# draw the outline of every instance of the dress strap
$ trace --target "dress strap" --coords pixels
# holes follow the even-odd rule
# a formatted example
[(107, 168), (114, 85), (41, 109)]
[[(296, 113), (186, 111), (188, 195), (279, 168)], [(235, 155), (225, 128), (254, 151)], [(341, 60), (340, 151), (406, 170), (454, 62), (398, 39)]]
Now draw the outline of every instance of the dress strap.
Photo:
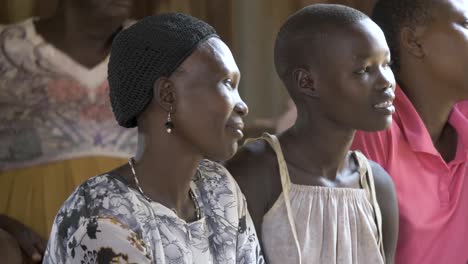
[(358, 161), (360, 177), (360, 181), (362, 188), (366, 191), (368, 198), (372, 205), (374, 211), (374, 215), (377, 227), (378, 234), (377, 241), (383, 259), (385, 264), (385, 254), (383, 244), (382, 221), (382, 217), (381, 213), (380, 208), (377, 201), (373, 173), (368, 160), (362, 153), (358, 151), (354, 151), (353, 153)]
[[(288, 219), (296, 246), (298, 255), (299, 264), (302, 264), (301, 255), (301, 249), (296, 229), (294, 218), (292, 212), (291, 205), (289, 197), (289, 191), (291, 183), (287, 166), (278, 138), (274, 135), (265, 132), (260, 138), (268, 142), (275, 152), (277, 159), (281, 179), (283, 195), (286, 207)], [(250, 138), (246, 143), (251, 142)]]

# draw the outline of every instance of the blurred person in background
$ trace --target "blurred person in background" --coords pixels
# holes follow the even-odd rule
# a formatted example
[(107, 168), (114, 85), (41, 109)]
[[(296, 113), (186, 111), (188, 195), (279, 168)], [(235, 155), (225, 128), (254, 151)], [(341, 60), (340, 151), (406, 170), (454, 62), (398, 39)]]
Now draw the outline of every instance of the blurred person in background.
[(0, 26), (0, 229), (4, 230), (1, 243), (16, 242), (22, 250), (25, 261), (41, 261), (52, 222), (59, 207), (75, 188), (90, 176), (106, 171), (123, 163), (133, 154), (136, 147), (136, 130), (121, 128), (114, 119), (110, 105), (107, 78), (107, 64), (111, 43), (115, 35), (128, 24), (134, 0), (60, 0), (55, 14), (49, 18), (30, 18), (20, 23)]
[(356, 134), (352, 148), (360, 150), (387, 170), (394, 182), (398, 197), (400, 230), (395, 263), (412, 264), (468, 263), (468, 88), (468, 0), (382, 0), (376, 3), (372, 17), (385, 33), (394, 62), (392, 66), (397, 82), (395, 105), (396, 110), (391, 128), (387, 130), (372, 133), (361, 131)]

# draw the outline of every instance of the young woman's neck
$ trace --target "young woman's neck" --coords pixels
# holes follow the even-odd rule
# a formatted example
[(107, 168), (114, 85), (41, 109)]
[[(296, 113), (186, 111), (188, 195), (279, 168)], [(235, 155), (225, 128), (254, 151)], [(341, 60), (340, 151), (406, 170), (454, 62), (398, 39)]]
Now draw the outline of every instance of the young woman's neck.
[(285, 159), (313, 175), (326, 177), (332, 180), (335, 179), (338, 173), (347, 163), (348, 152), (355, 134), (355, 130), (341, 127), (329, 120), (319, 116), (308, 116), (306, 111), (300, 111), (298, 118), (294, 126), (289, 129), (279, 137), (285, 154)]

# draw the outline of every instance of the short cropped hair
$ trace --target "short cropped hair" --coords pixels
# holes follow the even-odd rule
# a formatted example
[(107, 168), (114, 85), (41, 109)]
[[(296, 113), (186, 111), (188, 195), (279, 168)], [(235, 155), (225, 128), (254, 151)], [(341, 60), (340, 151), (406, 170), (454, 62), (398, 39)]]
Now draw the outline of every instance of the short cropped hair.
[(277, 73), (284, 83), (290, 78), (293, 70), (298, 67), (302, 66), (306, 63), (304, 54), (325, 48), (328, 43), (323, 37), (338, 29), (348, 25), (351, 25), (368, 18), (368, 16), (357, 10), (347, 6), (331, 4), (314, 4), (306, 7), (298, 11), (289, 17), (280, 29), (275, 41), (274, 56), (274, 60)]

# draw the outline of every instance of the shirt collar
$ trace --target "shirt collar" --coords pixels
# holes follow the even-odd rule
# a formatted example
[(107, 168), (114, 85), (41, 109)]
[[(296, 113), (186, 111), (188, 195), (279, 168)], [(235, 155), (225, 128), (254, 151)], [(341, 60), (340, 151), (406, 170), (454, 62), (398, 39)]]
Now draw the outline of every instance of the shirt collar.
[(397, 85), (395, 93), (396, 97), (394, 103), (396, 111), (394, 115), (394, 119), (399, 125), (402, 131), (407, 139), (409, 145), (413, 151), (418, 152), (423, 152), (436, 155), (438, 154), (438, 152), (433, 145), (432, 140), (421, 118), (411, 102), (399, 86)]
[[(411, 149), (416, 152), (423, 152), (434, 155), (440, 155), (436, 148), (434, 147), (430, 135), (421, 118), (411, 102), (400, 87), (396, 86), (396, 97), (394, 103), (396, 110), (394, 116), (394, 120), (400, 127), (406, 138)], [(458, 136), (457, 153), (455, 159), (463, 158), (464, 161), (468, 156), (468, 101), (457, 103), (454, 107), (450, 114), (448, 122), (456, 129)]]
[(457, 132), (458, 136), (458, 141), (457, 157), (468, 159), (468, 101), (463, 101), (455, 105), (453, 109), (449, 118), (449, 123), (454, 127)]

